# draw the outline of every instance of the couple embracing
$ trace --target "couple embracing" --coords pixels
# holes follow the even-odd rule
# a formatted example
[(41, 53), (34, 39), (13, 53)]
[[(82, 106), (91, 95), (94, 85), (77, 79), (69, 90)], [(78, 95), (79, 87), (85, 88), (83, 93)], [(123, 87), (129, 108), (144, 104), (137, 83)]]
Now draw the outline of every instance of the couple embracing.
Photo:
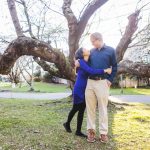
[[(104, 143), (108, 143), (108, 119), (107, 108), (109, 92), (110, 87), (112, 83), (114, 77), (117, 71), (117, 64), (116, 60), (115, 51), (113, 48), (108, 46), (104, 44), (103, 39), (101, 34), (97, 32), (96, 32), (92, 34), (91, 34), (90, 38), (91, 42), (94, 47), (91, 51), (88, 51), (88, 50), (84, 48), (80, 48), (76, 51), (75, 56), (76, 61), (75, 61), (77, 76), (73, 92), (73, 106), (71, 110), (68, 115), (67, 121), (63, 124), (66, 131), (68, 132), (72, 132), (71, 129), (70, 124), (72, 119), (77, 112), (78, 112), (77, 121), (77, 129), (75, 134), (82, 137), (86, 137), (88, 142), (95, 142), (96, 132), (96, 109), (98, 105), (99, 117), (99, 140)], [(87, 135), (81, 132), (81, 130), (84, 114), (85, 109), (86, 107), (87, 115)]]

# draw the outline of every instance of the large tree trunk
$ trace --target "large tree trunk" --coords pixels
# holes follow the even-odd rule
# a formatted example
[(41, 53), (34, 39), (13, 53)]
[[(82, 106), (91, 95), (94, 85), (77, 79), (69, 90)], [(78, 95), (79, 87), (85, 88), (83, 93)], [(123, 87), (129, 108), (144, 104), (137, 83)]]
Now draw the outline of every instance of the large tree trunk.
[(85, 30), (86, 26), (88, 21), (95, 11), (108, 1), (109, 0), (94, 0), (89, 3), (85, 9), (85, 10), (82, 15), (79, 19), (76, 18), (71, 8), (71, 6), (72, 0), (64, 0), (63, 7), (62, 6), (64, 16), (66, 17), (68, 23), (69, 33), (68, 39), (69, 51), (69, 60), (73, 68), (74, 64), (74, 56), (75, 52), (79, 47), (79, 42), (82, 35)]

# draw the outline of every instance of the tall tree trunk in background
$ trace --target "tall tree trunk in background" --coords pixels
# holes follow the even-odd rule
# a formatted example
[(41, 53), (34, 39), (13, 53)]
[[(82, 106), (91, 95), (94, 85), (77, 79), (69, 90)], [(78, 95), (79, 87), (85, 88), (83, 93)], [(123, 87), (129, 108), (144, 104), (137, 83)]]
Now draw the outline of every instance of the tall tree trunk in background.
[(68, 23), (69, 33), (68, 40), (69, 52), (69, 60), (73, 68), (74, 64), (74, 56), (75, 52), (79, 47), (79, 42), (82, 35), (85, 30), (86, 26), (88, 21), (95, 11), (108, 1), (109, 0), (94, 0), (89, 3), (85, 9), (85, 10), (79, 19), (77, 19), (73, 12), (71, 8), (72, 0), (62, 0), (64, 1), (62, 9), (63, 9), (63, 13), (66, 18)]

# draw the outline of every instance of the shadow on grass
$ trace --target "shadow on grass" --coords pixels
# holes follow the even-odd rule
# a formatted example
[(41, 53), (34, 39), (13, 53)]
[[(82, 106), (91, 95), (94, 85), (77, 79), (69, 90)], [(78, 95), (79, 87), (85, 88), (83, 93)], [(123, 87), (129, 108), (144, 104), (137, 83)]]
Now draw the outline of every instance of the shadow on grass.
[[(64, 135), (65, 135), (69, 136), (67, 137), (73, 140), (71, 141), (76, 144), (72, 145), (71, 144), (70, 150), (72, 149), (73, 150), (116, 150), (117, 148), (115, 139), (117, 135), (115, 135), (113, 131), (114, 123), (114, 118), (117, 111), (125, 111), (124, 106), (128, 106), (128, 104), (123, 103), (121, 104), (109, 102), (108, 107), (109, 126), (109, 142), (106, 144), (100, 142), (99, 139), (99, 131), (97, 127), (96, 134), (96, 142), (94, 143), (89, 143), (84, 139), (77, 137), (72, 134), (69, 134), (64, 131)], [(70, 104), (70, 108), (66, 109), (65, 108), (66, 116), (64, 116), (64, 121), (67, 116), (71, 107), (72, 104), (70, 98), (66, 101), (65, 102), (66, 103)], [(76, 116), (75, 116), (72, 122), (71, 126), (73, 129), (74, 132), (76, 128)], [(85, 110), (85, 115), (83, 125), (83, 129), (86, 133), (86, 112)], [(99, 124), (98, 111), (97, 109), (97, 114), (96, 125), (98, 128)], [(52, 104), (56, 104), (60, 105), (64, 103), (64, 102), (64, 101), (57, 101), (59, 102), (55, 102)], [(60, 109), (57, 109), (57, 111), (62, 113), (63, 110), (64, 112), (64, 108)], [(69, 147), (64, 147), (63, 147), (64, 149), (67, 148), (69, 149)], [(67, 144), (64, 140), (64, 143), (66, 143), (66, 146), (68, 145)], [(60, 106), (59, 108), (61, 108)], [(62, 121), (61, 123), (63, 123)]]
[(108, 150), (106, 149), (111, 150), (116, 150), (117, 148), (117, 147), (116, 143), (115, 138), (118, 136), (114, 134), (113, 127), (115, 126), (114, 121), (115, 115), (117, 112), (118, 111), (124, 111), (124, 109), (123, 105), (118, 105), (120, 104), (114, 103), (109, 101), (108, 106), (108, 113), (109, 121), (108, 119), (109, 123), (109, 131), (108, 133), (109, 137), (109, 141), (108, 146), (105, 147), (105, 150)]

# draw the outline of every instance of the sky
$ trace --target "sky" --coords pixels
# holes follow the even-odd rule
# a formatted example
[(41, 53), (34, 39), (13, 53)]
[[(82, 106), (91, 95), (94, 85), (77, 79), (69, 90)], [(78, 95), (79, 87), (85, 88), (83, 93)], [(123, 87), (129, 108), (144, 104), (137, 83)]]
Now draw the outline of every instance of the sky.
[[(127, 16), (135, 11), (136, 7), (139, 8), (143, 6), (149, 2), (149, 0), (124, 0), (126, 1), (120, 0), (110, 0), (105, 4), (98, 10), (96, 12), (91, 18), (88, 23), (87, 26), (92, 23), (92, 24), (89, 31), (90, 33), (95, 32), (99, 32), (103, 35), (105, 43), (115, 48), (117, 45), (121, 37), (121, 33), (123, 33), (128, 22)], [(0, 36), (5, 36), (7, 40), (14, 39), (16, 36), (15, 31), (12, 22), (7, 5), (7, 1), (5, 0), (0, 0), (1, 1), (0, 10)], [(48, 10), (48, 12), (46, 16), (47, 24), (47, 29), (50, 28), (60, 25), (67, 31), (67, 23), (65, 18), (61, 15), (52, 11)], [(29, 12), (33, 21), (37, 20), (40, 15), (40, 10), (42, 9), (41, 4), (37, 2), (39, 0), (25, 0), (30, 7)], [(148, 19), (150, 11), (150, 4), (147, 5), (147, 6), (143, 8), (143, 10), (140, 15), (142, 18), (139, 23), (139, 28), (138, 30), (142, 29), (148, 22)], [(71, 7), (77, 18), (78, 18), (80, 12), (84, 6), (89, 0), (84, 0), (83, 2), (78, 0), (73, 0), (72, 7)], [(62, 13), (61, 7), (62, 7), (63, 0), (51, 0), (51, 4), (50, 7), (54, 10), (60, 12), (58, 13)], [(26, 26), (25, 23), (25, 19), (23, 13), (23, 8), (17, 4), (17, 9), (19, 17), (20, 23), (24, 30), (28, 28)], [(88, 48), (92, 47), (88, 37), (86, 37), (83, 42), (81, 46)], [(64, 50), (68, 49), (68, 47), (66, 43), (62, 42), (60, 42), (58, 46)], [(1, 43), (0, 47), (1, 47), (0, 51), (2, 52), (8, 46), (6, 45), (2, 45)], [(68, 34), (66, 31), (63, 35), (67, 40)], [(49, 0), (44, 0), (45, 2), (49, 2)], [(33, 30), (36, 31), (36, 28), (33, 27)], [(51, 46), (55, 46), (53, 42)], [(140, 1), (139, 3), (137, 2)]]

